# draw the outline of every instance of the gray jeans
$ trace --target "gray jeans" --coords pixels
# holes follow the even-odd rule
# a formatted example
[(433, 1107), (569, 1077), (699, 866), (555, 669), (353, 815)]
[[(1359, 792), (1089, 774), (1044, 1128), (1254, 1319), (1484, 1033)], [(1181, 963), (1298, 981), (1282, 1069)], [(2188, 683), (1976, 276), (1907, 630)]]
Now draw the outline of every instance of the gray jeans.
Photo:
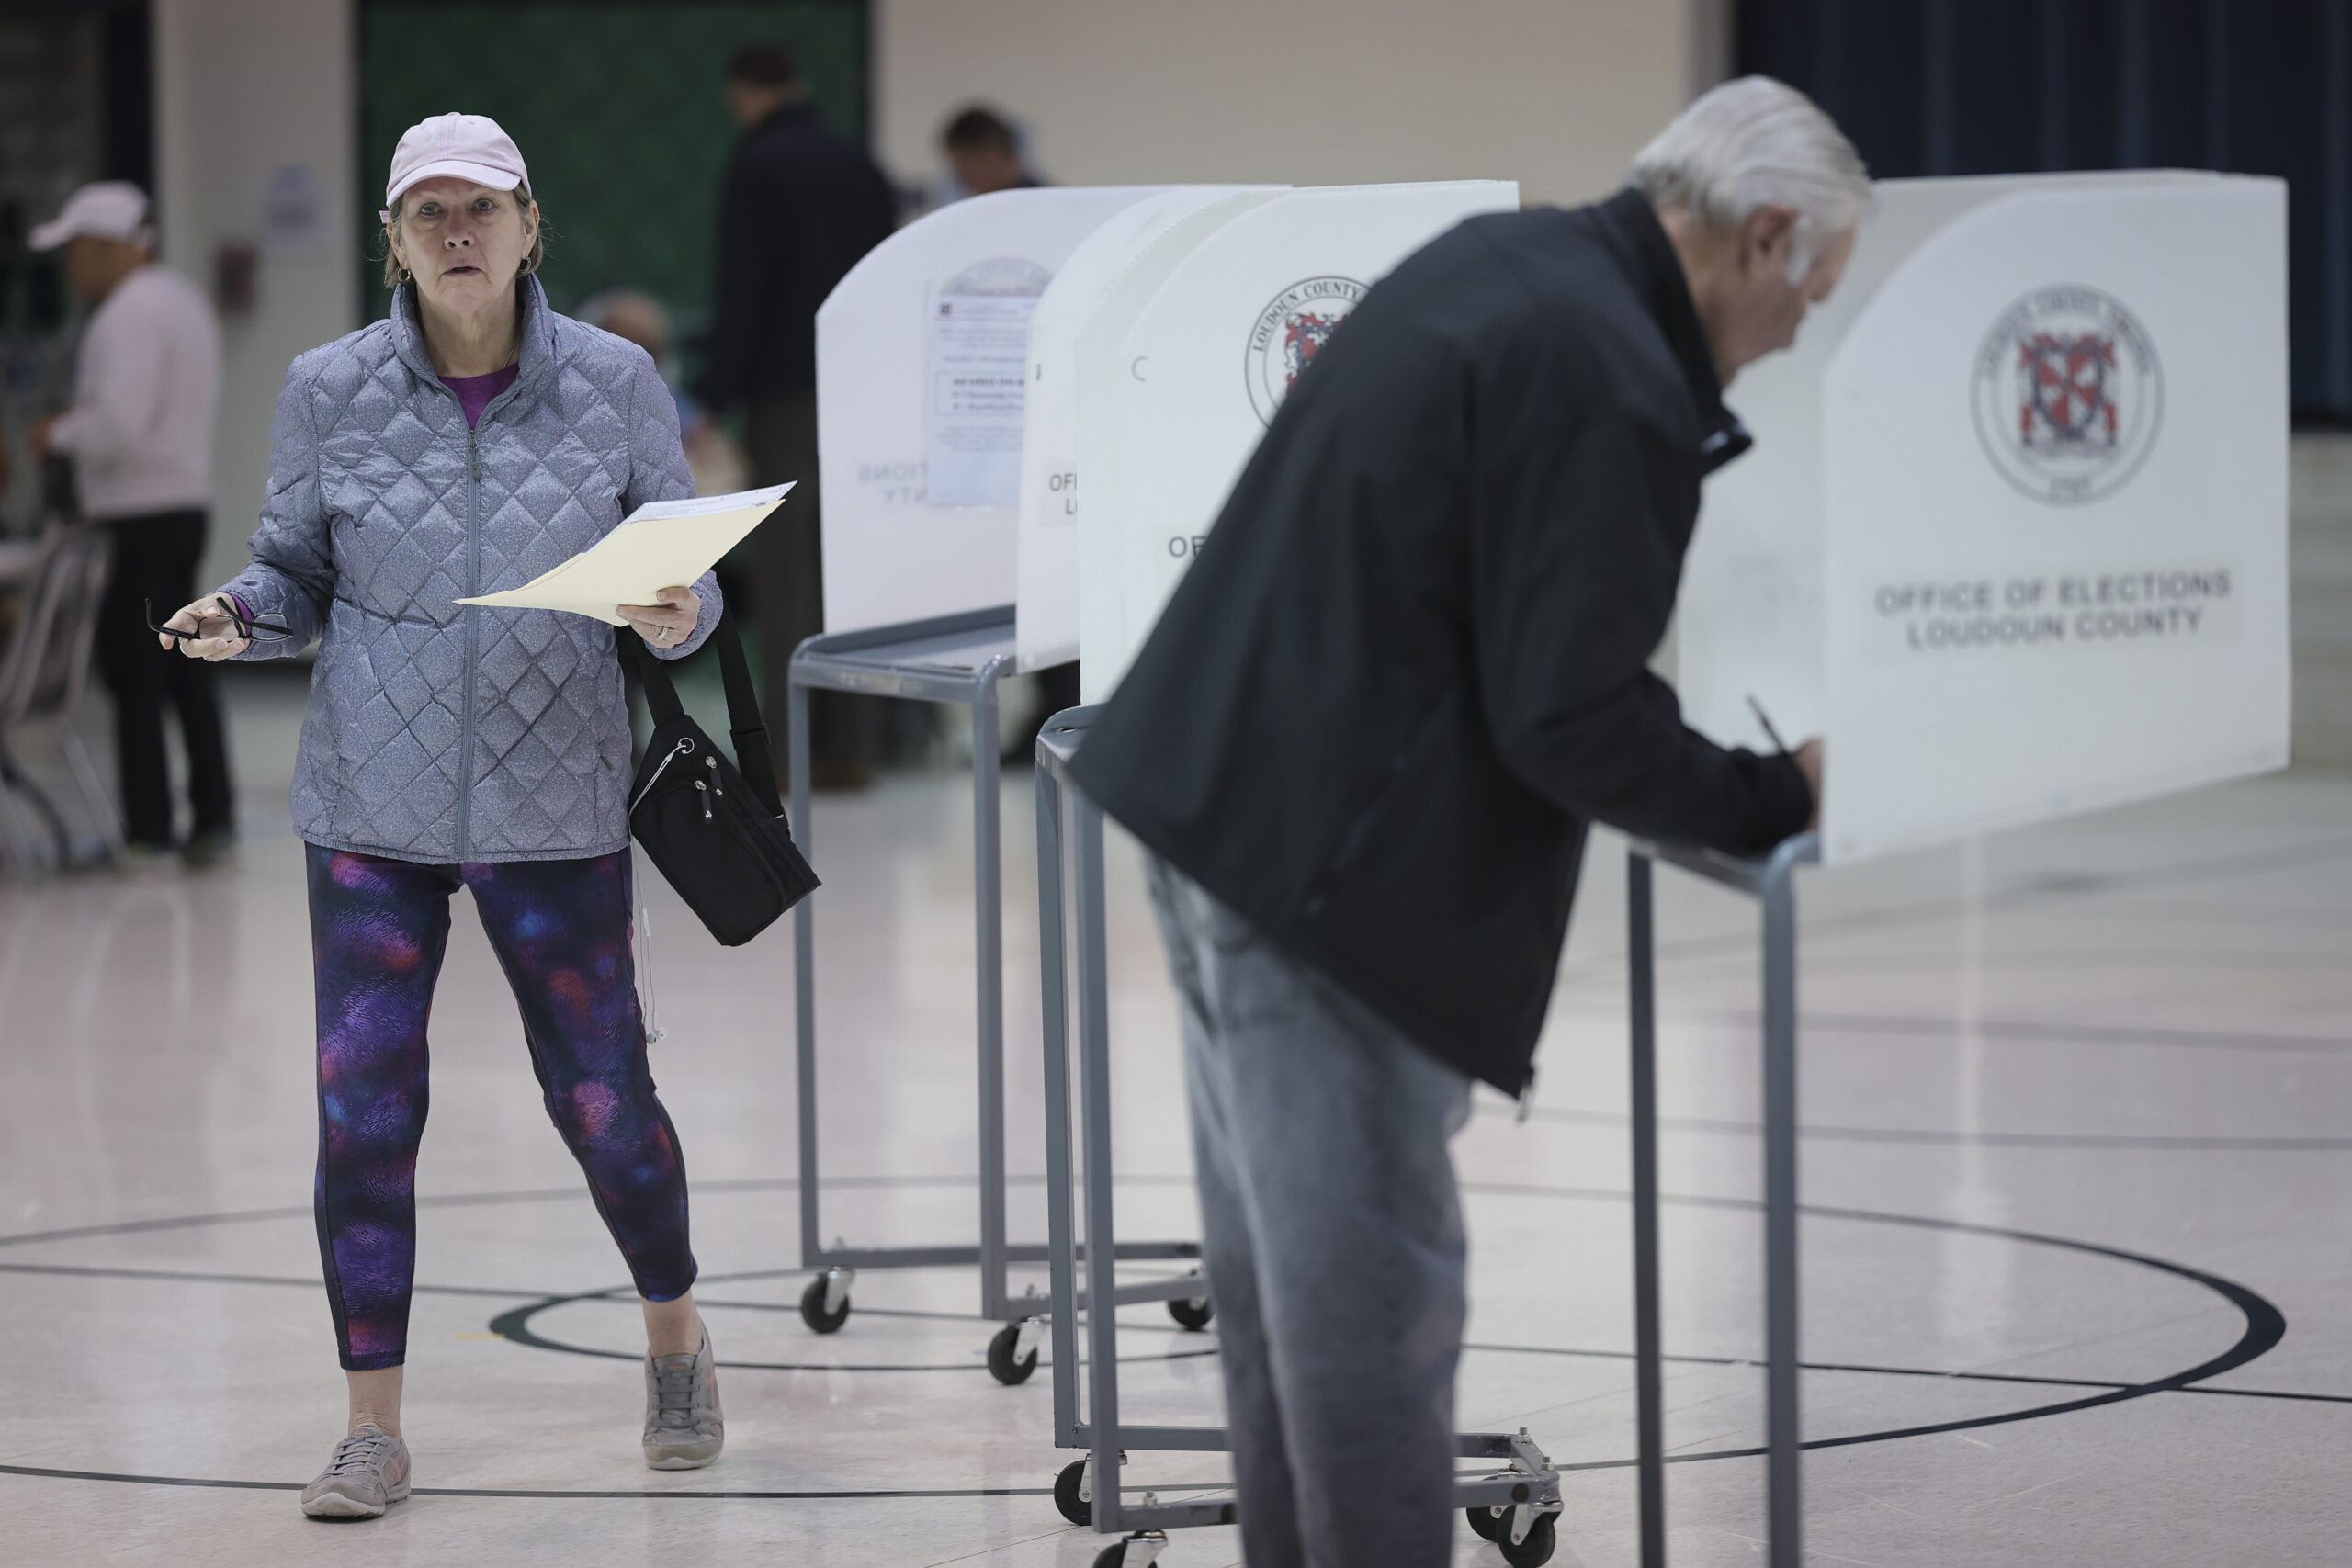
[(1465, 1241), (1448, 1142), (1468, 1119), (1468, 1078), (1424, 1053), (1340, 989), (1273, 952), (1249, 925), (1181, 874), (1154, 859), (1151, 886), (1181, 1001), (1204, 1247), (1213, 1290), (1245, 1559), (1251, 1568), (1438, 1568), (1449, 1561), (1453, 1529), (1454, 1379), (1465, 1314)]

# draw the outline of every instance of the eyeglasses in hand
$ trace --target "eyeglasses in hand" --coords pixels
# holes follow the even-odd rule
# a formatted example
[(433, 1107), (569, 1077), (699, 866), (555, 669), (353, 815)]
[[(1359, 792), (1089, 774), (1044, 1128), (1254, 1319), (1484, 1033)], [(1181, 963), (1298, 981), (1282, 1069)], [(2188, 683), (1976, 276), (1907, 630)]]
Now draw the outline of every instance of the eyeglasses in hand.
[(232, 609), (220, 608), (213, 615), (199, 618), (198, 630), (190, 632), (157, 623), (154, 617), (152, 601), (144, 601), (144, 611), (151, 631), (182, 641), (214, 640), (229, 637), (264, 643), (287, 640), (293, 635), (289, 628), (267, 624), (257, 618), (249, 622)]

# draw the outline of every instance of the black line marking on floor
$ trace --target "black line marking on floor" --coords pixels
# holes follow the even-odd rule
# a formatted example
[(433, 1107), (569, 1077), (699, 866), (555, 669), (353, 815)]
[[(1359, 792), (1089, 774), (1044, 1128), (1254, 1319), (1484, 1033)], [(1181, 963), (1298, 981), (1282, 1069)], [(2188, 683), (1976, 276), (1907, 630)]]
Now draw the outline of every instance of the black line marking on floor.
[[(2345, 1038), (2183, 1029), (2175, 1027), (2042, 1022), (2027, 1020), (1984, 1020), (1968, 1022), (1964, 1029), (1985, 1039), (2036, 1043), (2055, 1043), (2336, 1055), (2352, 1053), (2352, 1041)], [(1898, 1015), (1814, 1013), (1800, 1018), (1800, 1031), (1923, 1035), (1950, 1038), (1963, 1032), (1961, 1021)], [(1754, 1022), (1757, 1014), (1738, 1014), (1744, 1021)]]
[[(2352, 1152), (2352, 1136), (2272, 1137), (2256, 1136), (2005, 1133), (1968, 1133), (1952, 1130), (1879, 1128), (1830, 1125), (1801, 1125), (1797, 1132), (1804, 1140), (1884, 1145), (2132, 1152)], [(1761, 1135), (1761, 1123), (1748, 1120), (1661, 1116), (1657, 1125), (1667, 1131), (1750, 1136)], [(1528, 1120), (1578, 1125), (1622, 1128), (1630, 1124), (1628, 1114), (1536, 1106), (1525, 1112)], [(1481, 1096), (1476, 1106), (1479, 1115), (1516, 1119), (1521, 1114), (1513, 1102)]]
[[(72, 1265), (0, 1263), (0, 1273), (123, 1279), (323, 1289), (321, 1279)], [(2120, 1381), (1889, 1366), (1877, 1364), (1803, 1361), (1802, 1370), (1895, 1377), (2108, 1389), (2135, 1386)], [(1632, 1351), (1585, 1348), (1465, 1342), (1462, 1349), (1470, 1352), (1632, 1361)], [(2249, 1398), (2352, 1404), (2352, 1395), (2200, 1385), (2174, 1392)], [(546, 1292), (529, 1290), (417, 1284), (414, 1292), (537, 1302)], [(860, 1306), (857, 1315), (989, 1325), (996, 1321), (979, 1314)], [(1755, 1358), (1668, 1355), (1668, 1364), (1759, 1368), (1764, 1364)], [(795, 1303), (736, 1302), (698, 1298), (698, 1305), (718, 1309), (797, 1313)], [(728, 1282), (808, 1273), (794, 1269), (749, 1271), (705, 1277), (703, 1282)], [(626, 1286), (594, 1295), (568, 1298), (634, 1303)], [(1214, 1351), (1185, 1352), (1184, 1359)], [(582, 1351), (616, 1358), (623, 1353)], [(1123, 1358), (1123, 1361), (1176, 1358)], [(825, 1370), (870, 1370), (851, 1366)]]
[[(624, 1286), (599, 1292), (550, 1295), (496, 1315), (488, 1325), (488, 1332), (525, 1348), (603, 1359), (642, 1361), (643, 1353), (585, 1347), (543, 1337), (529, 1325), (537, 1314), (575, 1302), (614, 1299), (616, 1292), (629, 1292), (632, 1287)], [(899, 1372), (984, 1372), (989, 1370), (976, 1351), (974, 1359), (945, 1363), (800, 1363), (757, 1361), (730, 1359), (723, 1364), (730, 1371)], [(1174, 1361), (1216, 1355), (1214, 1342), (1198, 1348), (1119, 1356), (1120, 1364)], [(1040, 1350), (1039, 1365), (1052, 1365)]]
[[(1803, 1371), (1920, 1379), (2115, 1390), (2140, 1386), (2125, 1381), (2013, 1373), (1804, 1360), (1798, 1364)], [(1463, 1350), (1511, 1355), (1546, 1356), (1632, 1362), (1634, 1352), (1623, 1350), (1464, 1342)], [(2200, 1385), (2168, 1391), (2185, 1393), (2352, 1404), (2352, 1394), (2335, 1394)], [(1719, 1357), (1668, 1354), (1661, 1359), (1670, 1364), (1762, 1370), (1766, 1363), (1754, 1357)]]
[[(722, 1500), (834, 1500), (962, 1499), (1051, 1496), (1053, 1488), (903, 1489), (808, 1491), (710, 1489), (696, 1490), (447, 1488), (418, 1486), (411, 1495), (442, 1497), (659, 1501), (668, 1499)], [(43, 1479), (74, 1480), (177, 1487), (300, 1492), (306, 1483), (130, 1474), (0, 1463), (0, 1473)]]
[[(2058, 1043), (2339, 1055), (2352, 1053), (2352, 1038), (2198, 1030), (2165, 1026), (2102, 1025), (2005, 1019), (1969, 1021), (1936, 1016), (1808, 1012), (1799, 1015), (1799, 1033), (1887, 1034), (1951, 1041), (1967, 1031), (1986, 1041), (2007, 1043)], [(1760, 1015), (1752, 1010), (1683, 1008), (1661, 1013), (1661, 1024), (1751, 1030), (1760, 1029)], [(1596, 997), (1568, 997), (1558, 1005), (1564, 1015), (1618, 1021), (1623, 1018), (1623, 1001)]]
[[(163, 1217), (0, 1235), (0, 1247), (87, 1239), (172, 1230), (313, 1217), (313, 1210), (307, 1205)], [(588, 1195), (584, 1186), (481, 1193), (422, 1196), (414, 1200), (417, 1209), (461, 1208), (526, 1202), (580, 1201)], [(978, 1174), (958, 1173), (897, 1177), (825, 1178), (823, 1189), (904, 1190), (927, 1187), (967, 1188), (978, 1186)], [(797, 1190), (797, 1178), (695, 1179), (692, 1190), (704, 1193)], [(1191, 1187), (1192, 1176), (1180, 1174), (1118, 1175), (1117, 1186)], [(1042, 1187), (1046, 1179), (1042, 1173), (1012, 1173), (1005, 1178), (1009, 1187)], [(778, 1273), (810, 1273), (809, 1269), (785, 1269)]]
[[(186, 1282), (253, 1285), (324, 1290), (324, 1281), (319, 1277), (274, 1276), (175, 1269), (158, 1269), (116, 1267), (0, 1262), (0, 1273), (35, 1275), (125, 1279)], [(415, 1294), (454, 1295), (510, 1300), (531, 1300), (544, 1292), (537, 1291), (417, 1283), (411, 1288)]]
[[(1810, 1439), (1801, 1445), (1807, 1450), (1858, 1446), (2045, 1418), (2167, 1393), (2352, 1404), (2344, 1396), (2192, 1386), (2250, 1363), (2274, 1348), (2284, 1337), (2287, 1320), (2275, 1305), (2245, 1286), (2193, 1267), (2098, 1243), (1950, 1219), (1829, 1206), (1799, 1205), (1804, 1216), (1973, 1235), (2102, 1257), (2165, 1273), (2212, 1291), (2239, 1310), (2246, 1326), (2234, 1345), (2200, 1364), (2158, 1379), (2120, 1384), (2082, 1380), (2032, 1379), (2037, 1383), (2098, 1390), (2084, 1397), (2016, 1410), (1898, 1428)], [(834, 1493), (469, 1490), (419, 1488), (423, 1495), (639, 1499), (655, 1496), (793, 1500), (835, 1497), (863, 1498), (1047, 1495), (1046, 1489), (926, 1493), (903, 1491)], [(528, 1347), (610, 1359), (639, 1359), (635, 1353), (597, 1350), (544, 1340), (528, 1328), (529, 1315), (557, 1304), (582, 1300), (608, 1300), (630, 1289), (625, 1285), (596, 1292), (544, 1297), (493, 1318), (491, 1330)], [(277, 1490), (299, 1489), (297, 1483), (148, 1477), (0, 1465), (0, 1473), (159, 1484)], [(1630, 1199), (1625, 1190), (1517, 1183), (1463, 1182), (1464, 1193), (1618, 1202)], [(1761, 1211), (1759, 1200), (1706, 1195), (1666, 1195), (1662, 1204), (1745, 1212)], [(1668, 1454), (1669, 1464), (1760, 1457), (1762, 1447)], [(2024, 1382), (2028, 1377), (1886, 1370), (1890, 1374)], [(1563, 1473), (1633, 1467), (1638, 1461), (1627, 1459), (1559, 1464)], [(848, 1370), (963, 1371), (966, 1367), (850, 1368), (819, 1365), (774, 1369), (837, 1371)], [(1829, 1363), (1814, 1370), (1872, 1372), (1869, 1366)], [(1213, 1346), (1178, 1357), (1215, 1355)], [(775, 1364), (730, 1362), (729, 1366), (754, 1369)], [(762, 1274), (792, 1274), (802, 1270), (762, 1270)], [(1754, 1364), (1726, 1358), (1723, 1365)]]

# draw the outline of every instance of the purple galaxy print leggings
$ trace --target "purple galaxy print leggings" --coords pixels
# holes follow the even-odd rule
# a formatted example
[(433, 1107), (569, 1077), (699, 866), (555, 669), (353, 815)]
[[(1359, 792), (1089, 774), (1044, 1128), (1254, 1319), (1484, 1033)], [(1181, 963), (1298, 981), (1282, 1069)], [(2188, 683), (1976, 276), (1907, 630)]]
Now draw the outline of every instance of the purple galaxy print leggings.
[(643, 1296), (667, 1302), (687, 1292), (697, 1273), (689, 1247), (687, 1190), (679, 1143), (650, 1076), (631, 953), (631, 863), (628, 850), (595, 858), (520, 863), (418, 863), (308, 845), (306, 858), (316, 982), (321, 1141), (314, 1203), (324, 1273), (344, 1368), (359, 1371), (403, 1363), (414, 1258), (413, 1172), (428, 1105), (427, 1017), (449, 930), (449, 898), (461, 886), (469, 889), (519, 1006), (526, 1039), (551, 1119), (587, 1176), (590, 1190)]

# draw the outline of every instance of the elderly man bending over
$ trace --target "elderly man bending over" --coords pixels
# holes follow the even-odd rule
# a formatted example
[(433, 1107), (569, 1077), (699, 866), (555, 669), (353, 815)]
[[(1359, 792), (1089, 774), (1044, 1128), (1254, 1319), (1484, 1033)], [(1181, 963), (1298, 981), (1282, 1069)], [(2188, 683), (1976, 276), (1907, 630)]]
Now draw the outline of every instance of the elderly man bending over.
[(1371, 289), (1284, 402), (1193, 566), (1076, 761), (1079, 780), (1145, 844), (1182, 1012), (1206, 1258), (1215, 1288), (1245, 1555), (1251, 1565), (1441, 1565), (1450, 1560), (1454, 1376), (1464, 1314), (1465, 1244), (1447, 1142), (1465, 1119), (1472, 1079), (1526, 1093), (1590, 822), (1747, 853), (1804, 829), (1816, 813), (1819, 745), (1772, 757), (1723, 749), (1682, 724), (1674, 693), (1645, 666), (1669, 619), (1704, 476), (1751, 444), (1720, 394), (1739, 367), (1791, 344), (1805, 310), (1835, 288), (1871, 197), (1864, 166), (1828, 118), (1786, 85), (1749, 77), (1706, 94), (1636, 157), (1629, 188), (1594, 207), (1479, 216), (1435, 241)]

